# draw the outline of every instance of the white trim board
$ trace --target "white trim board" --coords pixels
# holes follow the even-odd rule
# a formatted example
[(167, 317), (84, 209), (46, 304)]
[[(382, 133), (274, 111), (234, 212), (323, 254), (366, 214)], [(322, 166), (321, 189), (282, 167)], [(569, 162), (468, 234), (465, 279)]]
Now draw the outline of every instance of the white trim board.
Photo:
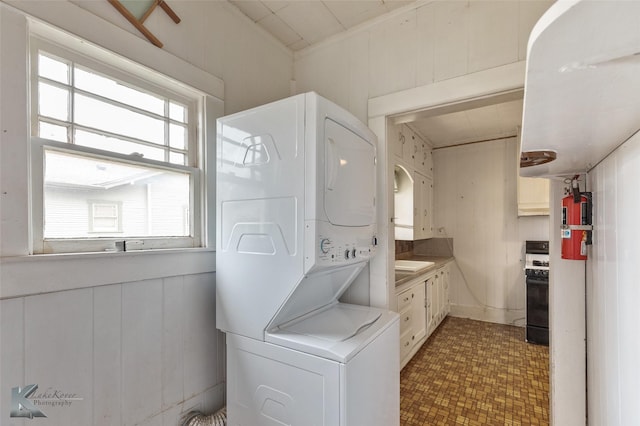
[(368, 113), (369, 119), (376, 117), (397, 115), (441, 106), (463, 101), (468, 101), (523, 89), (525, 80), (525, 61), (520, 61), (498, 67), (485, 70), (398, 92), (369, 99), (368, 106)]

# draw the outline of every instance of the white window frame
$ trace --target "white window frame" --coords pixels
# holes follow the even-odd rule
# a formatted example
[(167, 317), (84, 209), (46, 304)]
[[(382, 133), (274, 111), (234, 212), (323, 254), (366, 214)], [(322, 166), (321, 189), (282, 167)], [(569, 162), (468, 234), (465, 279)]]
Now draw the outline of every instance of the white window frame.
[[(135, 240), (137, 244), (128, 246), (138, 249), (165, 249), (205, 247), (203, 218), (204, 200), (203, 182), (204, 176), (203, 133), (205, 94), (142, 66), (137, 66), (128, 61), (121, 68), (117, 58), (95, 47), (95, 57), (85, 48), (81, 54), (72, 48), (48, 42), (32, 34), (30, 38), (30, 81), (31, 89), (30, 96), (31, 156), (32, 182), (31, 213), (32, 245), (34, 254), (63, 253), (107, 252), (126, 245), (115, 243), (128, 240)], [(112, 78), (135, 86), (144, 90), (166, 96), (187, 106), (188, 115), (187, 165), (179, 165), (61, 142), (45, 139), (37, 136), (38, 126), (38, 55), (40, 50), (65, 60), (71, 61)], [(174, 171), (186, 172), (190, 177), (190, 207), (189, 211), (190, 235), (183, 237), (126, 237), (120, 236), (92, 238), (44, 238), (44, 150), (49, 150), (80, 154), (89, 158), (103, 158), (137, 165)]]

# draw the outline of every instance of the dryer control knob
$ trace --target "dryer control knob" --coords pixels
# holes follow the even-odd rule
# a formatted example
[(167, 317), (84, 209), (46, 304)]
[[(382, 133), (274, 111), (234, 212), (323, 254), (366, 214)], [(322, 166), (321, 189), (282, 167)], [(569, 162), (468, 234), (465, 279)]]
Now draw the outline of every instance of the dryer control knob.
[(350, 250), (346, 249), (344, 255), (345, 259), (349, 259), (350, 255)]
[(330, 241), (328, 238), (325, 238), (320, 241), (320, 248), (322, 253), (327, 254), (329, 251), (331, 242)]

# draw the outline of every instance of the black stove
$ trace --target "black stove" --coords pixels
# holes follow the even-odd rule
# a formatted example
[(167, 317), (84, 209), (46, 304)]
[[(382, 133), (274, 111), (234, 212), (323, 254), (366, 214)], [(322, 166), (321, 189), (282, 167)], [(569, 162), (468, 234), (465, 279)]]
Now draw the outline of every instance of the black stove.
[(549, 245), (548, 241), (526, 241), (525, 256), (526, 296), (527, 301), (526, 316), (526, 341), (532, 343), (548, 345), (549, 339), (549, 322), (548, 317), (549, 291)]

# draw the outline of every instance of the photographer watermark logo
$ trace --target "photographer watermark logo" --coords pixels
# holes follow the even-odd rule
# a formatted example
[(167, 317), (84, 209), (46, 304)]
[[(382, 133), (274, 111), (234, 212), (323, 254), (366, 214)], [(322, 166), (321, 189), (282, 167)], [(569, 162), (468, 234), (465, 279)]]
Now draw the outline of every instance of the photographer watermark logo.
[(80, 401), (84, 398), (79, 398), (76, 394), (64, 392), (54, 388), (49, 387), (43, 392), (36, 393), (38, 386), (37, 384), (30, 384), (22, 388), (18, 387), (12, 388), (12, 393), (10, 417), (24, 417), (28, 418), (41, 417), (47, 417), (39, 407), (43, 406), (58, 407), (68, 407), (75, 401)]

